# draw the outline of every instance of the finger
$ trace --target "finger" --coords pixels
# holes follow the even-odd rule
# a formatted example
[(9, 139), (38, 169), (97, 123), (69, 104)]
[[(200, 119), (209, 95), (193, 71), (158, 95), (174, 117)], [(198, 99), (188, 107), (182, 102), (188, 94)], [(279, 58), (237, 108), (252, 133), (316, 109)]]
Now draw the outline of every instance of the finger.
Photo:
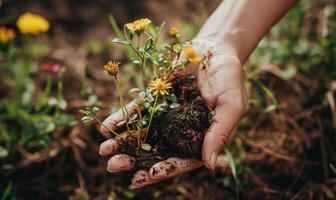
[(134, 166), (136, 161), (136, 159), (132, 157), (125, 154), (117, 154), (109, 159), (107, 166), (107, 171), (111, 172), (109, 173), (114, 173), (118, 172), (131, 170)]
[(187, 172), (195, 169), (201, 166), (202, 166), (202, 162), (198, 160), (192, 159), (184, 159), (173, 157), (166, 160), (167, 161), (162, 161), (152, 166), (149, 171), (149, 175), (150, 179), (157, 180), (164, 180)]
[[(119, 110), (108, 117), (103, 121), (104, 126), (101, 126), (100, 129), (101, 133), (106, 137), (111, 137), (111, 133), (110, 132), (106, 127), (107, 127), (113, 130), (114, 131), (120, 128), (117, 124), (126, 119), (125, 118), (124, 115), (126, 115), (126, 113), (123, 113), (122, 109), (119, 109)], [(128, 112), (128, 114), (132, 114), (136, 111), (136, 107), (138, 106), (135, 101), (133, 101), (126, 105), (126, 108)]]
[(118, 140), (124, 138), (128, 137), (129, 135), (128, 131), (126, 131), (122, 133), (114, 138), (109, 139), (104, 142), (100, 145), (99, 152), (99, 154), (103, 156), (110, 155), (117, 153), (118, 147)]
[(148, 171), (143, 170), (139, 170), (141, 171), (136, 172), (133, 177), (132, 179), (132, 183), (130, 187), (132, 189), (136, 189), (149, 185), (159, 182), (161, 180), (156, 180), (150, 179)]
[(107, 140), (100, 145), (99, 150), (99, 154), (103, 156), (109, 155), (113, 154), (117, 152), (118, 144), (116, 140), (114, 139), (109, 139)]
[(206, 167), (212, 170), (215, 168), (218, 155), (222, 150), (232, 139), (232, 135), (237, 124), (243, 112), (244, 105), (244, 101), (243, 96), (240, 91), (236, 90), (232, 90), (224, 95), (219, 96), (216, 103), (217, 105), (215, 109), (215, 115), (212, 120), (213, 121), (210, 127), (207, 131), (204, 140), (202, 150), (202, 158)]

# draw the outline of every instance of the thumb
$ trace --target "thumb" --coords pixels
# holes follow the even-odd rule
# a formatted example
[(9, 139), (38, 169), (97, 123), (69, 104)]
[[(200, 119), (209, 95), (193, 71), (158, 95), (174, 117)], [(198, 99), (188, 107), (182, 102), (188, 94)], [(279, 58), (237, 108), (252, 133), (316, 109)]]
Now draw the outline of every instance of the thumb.
[(212, 120), (213, 121), (210, 127), (207, 131), (204, 140), (202, 150), (202, 158), (206, 167), (212, 170), (215, 170), (217, 158), (219, 154), (231, 141), (234, 135), (235, 128), (243, 112), (244, 104), (243, 95), (239, 95), (240, 92), (237, 90), (231, 90), (222, 95), (220, 95), (217, 99), (215, 111), (215, 115)]

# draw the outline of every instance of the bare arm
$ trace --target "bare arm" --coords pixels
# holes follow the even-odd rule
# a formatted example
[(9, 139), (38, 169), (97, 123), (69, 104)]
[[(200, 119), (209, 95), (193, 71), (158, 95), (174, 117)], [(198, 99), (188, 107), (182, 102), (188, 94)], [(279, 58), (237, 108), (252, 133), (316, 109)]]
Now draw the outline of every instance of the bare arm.
[(224, 0), (206, 22), (199, 33), (196, 38), (207, 38), (213, 40), (217, 43), (221, 44), (230, 45), (236, 52), (238, 57), (243, 64), (255, 48), (258, 43), (276, 22), (278, 22), (281, 18), (298, 0)]

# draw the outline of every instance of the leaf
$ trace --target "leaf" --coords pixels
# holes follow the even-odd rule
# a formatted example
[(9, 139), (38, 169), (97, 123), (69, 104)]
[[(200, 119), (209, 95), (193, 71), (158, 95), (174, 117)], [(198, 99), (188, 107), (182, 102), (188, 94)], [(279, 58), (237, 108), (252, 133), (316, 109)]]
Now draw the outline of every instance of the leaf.
[(131, 41), (118, 38), (116, 38), (111, 41), (114, 43), (120, 44), (128, 46), (131, 44)]
[(131, 94), (132, 93), (138, 92), (142, 91), (138, 88), (131, 88), (128, 93)]
[(153, 46), (154, 42), (153, 39), (149, 39), (146, 43), (145, 46), (145, 50), (146, 52), (150, 50), (155, 46)]
[(0, 158), (4, 158), (8, 156), (8, 152), (9, 153), (7, 149), (2, 146), (0, 146)]
[(96, 95), (90, 95), (88, 99), (85, 103), (86, 106), (90, 106), (94, 105), (97, 101), (98, 99)]
[(187, 194), (188, 192), (185, 187), (181, 186), (179, 186), (176, 188), (177, 192), (178, 192), (182, 194)]
[(109, 14), (108, 17), (112, 27), (115, 33), (119, 38), (123, 38), (124, 37), (122, 32), (119, 27), (113, 15), (111, 14)]
[(56, 127), (55, 123), (50, 123), (46, 126), (46, 130), (44, 131), (49, 132), (50, 132), (54, 131)]
[(180, 107), (180, 104), (178, 103), (173, 103), (168, 106), (172, 109), (174, 109)]
[(90, 113), (88, 111), (84, 110), (79, 110), (79, 112), (85, 115), (89, 115)]
[(129, 34), (131, 42), (132, 40), (133, 42), (134, 35), (134, 31), (130, 31)]
[(60, 101), (59, 99), (58, 106), (60, 109), (65, 110), (67, 107), (67, 102), (63, 99), (61, 99)]
[(334, 165), (330, 163), (329, 166), (335, 175), (336, 175), (336, 169)]
[(92, 121), (93, 119), (94, 118), (87, 116), (85, 116), (81, 118), (81, 120), (83, 123), (87, 123)]
[(237, 177), (236, 168), (233, 157), (231, 153), (231, 152), (226, 149), (225, 148), (226, 158), (226, 159), (230, 166), (230, 168), (232, 172), (234, 178), (237, 183)]
[(128, 190), (124, 190), (123, 193), (124, 196), (129, 199), (133, 199), (135, 197), (135, 193), (132, 191)]
[(150, 151), (151, 149), (151, 145), (147, 143), (142, 143), (141, 146), (142, 149), (146, 151)]
[(136, 59), (131, 62), (136, 65), (140, 65), (141, 63), (141, 61)]
[(93, 107), (92, 110), (92, 114), (94, 115), (98, 114), (97, 113), (100, 109), (97, 107)]
[(177, 101), (177, 98), (175, 94), (171, 93), (173, 94), (170, 94), (169, 99), (171, 101), (174, 103), (178, 102)]
[(12, 182), (10, 182), (7, 186), (3, 194), (2, 195), (1, 200), (5, 200), (8, 199), (9, 196), (12, 189)]

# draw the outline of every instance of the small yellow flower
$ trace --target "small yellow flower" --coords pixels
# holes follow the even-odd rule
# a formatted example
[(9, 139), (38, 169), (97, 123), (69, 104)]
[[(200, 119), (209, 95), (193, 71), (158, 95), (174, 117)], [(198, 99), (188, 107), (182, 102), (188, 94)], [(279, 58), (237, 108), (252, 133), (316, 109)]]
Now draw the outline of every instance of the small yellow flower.
[(104, 70), (109, 74), (113, 76), (116, 76), (119, 72), (119, 64), (121, 63), (114, 61), (110, 61), (105, 65), (104, 66)]
[(171, 83), (167, 83), (167, 81), (165, 80), (163, 80), (159, 78), (159, 79), (152, 80), (149, 86), (154, 90), (153, 95), (156, 96), (159, 92), (162, 95), (167, 95), (169, 94), (167, 90), (171, 88), (172, 88), (172, 84)]
[(125, 25), (128, 30), (136, 32), (138, 34), (142, 33), (143, 31), (147, 29), (147, 27), (151, 24), (151, 20), (147, 18), (141, 18), (136, 20), (131, 23), (129, 23), (125, 24)]
[(183, 52), (190, 63), (197, 63), (201, 61), (201, 57), (200, 59), (197, 55), (197, 52), (195, 51), (191, 45), (189, 46), (184, 48), (183, 51)]
[(177, 28), (173, 27), (170, 29), (170, 36), (173, 37), (177, 37), (175, 38), (179, 37), (179, 30)]
[(31, 34), (35, 35), (48, 31), (50, 27), (50, 24), (48, 20), (42, 16), (33, 14), (29, 12), (26, 12), (19, 17), (16, 23), (16, 24), (19, 29), (21, 33), (26, 34)]
[(9, 28), (1, 27), (0, 28), (0, 42), (6, 43), (7, 42), (15, 38), (16, 35), (14, 30)]

